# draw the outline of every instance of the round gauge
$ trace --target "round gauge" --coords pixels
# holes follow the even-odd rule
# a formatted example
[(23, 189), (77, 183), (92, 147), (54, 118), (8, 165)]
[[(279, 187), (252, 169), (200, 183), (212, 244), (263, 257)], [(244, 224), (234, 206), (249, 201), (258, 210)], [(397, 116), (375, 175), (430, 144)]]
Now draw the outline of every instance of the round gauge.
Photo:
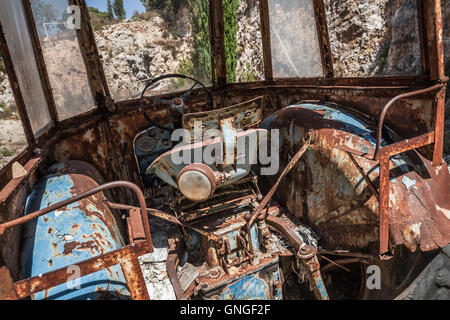
[(155, 140), (149, 137), (143, 137), (139, 139), (137, 143), (137, 147), (139, 150), (140, 151), (144, 153), (149, 153), (153, 151), (155, 149), (156, 145)]

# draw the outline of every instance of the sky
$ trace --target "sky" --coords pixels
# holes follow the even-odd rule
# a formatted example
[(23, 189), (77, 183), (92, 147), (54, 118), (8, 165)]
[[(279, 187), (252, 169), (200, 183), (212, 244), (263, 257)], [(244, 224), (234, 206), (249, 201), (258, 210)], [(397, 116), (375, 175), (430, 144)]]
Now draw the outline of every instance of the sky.
[[(134, 11), (137, 10), (141, 13), (145, 11), (145, 9), (142, 4), (143, 3), (139, 0), (123, 0), (127, 18), (131, 18), (131, 15), (132, 17)], [(106, 12), (107, 10), (107, 0), (86, 0), (87, 5), (91, 7), (95, 7), (101, 11)], [(115, 0), (111, 0), (112, 4)]]

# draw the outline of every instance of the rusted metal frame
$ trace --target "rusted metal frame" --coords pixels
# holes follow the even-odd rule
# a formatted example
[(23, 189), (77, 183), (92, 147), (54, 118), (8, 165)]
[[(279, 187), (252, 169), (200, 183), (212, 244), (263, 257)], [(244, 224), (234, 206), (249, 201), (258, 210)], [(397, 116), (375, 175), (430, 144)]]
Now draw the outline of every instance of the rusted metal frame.
[(325, 286), (325, 282), (323, 279), (320, 268), (320, 263), (317, 256), (317, 248), (312, 246), (306, 245), (300, 249), (298, 255), (301, 260), (307, 271), (306, 273), (308, 277), (315, 296), (319, 300), (328, 300), (330, 299)]
[(329, 262), (329, 264), (323, 268), (320, 269), (322, 270), (320, 271), (325, 272), (325, 267), (330, 267), (330, 265), (334, 267), (337, 267), (342, 269), (346, 271), (347, 272), (352, 272), (349, 269), (340, 264), (339, 264), (323, 255), (321, 257), (325, 260)]
[(313, 0), (313, 2), (315, 17), (317, 30), (319, 45), (321, 53), (321, 58), (323, 70), (325, 77), (330, 78), (334, 78), (333, 60), (331, 48), (329, 38), (327, 22), (325, 8), (323, 0)]
[(272, 55), (271, 40), (270, 17), (268, 0), (259, 0), (260, 18), (260, 26), (262, 42), (263, 54), (264, 69), (265, 75), (265, 82), (272, 83), (274, 79), (273, 74)]
[(290, 228), (289, 227), (282, 219), (269, 214), (266, 217), (266, 221), (269, 226), (270, 227), (278, 232), (280, 232), (288, 241), (295, 250), (297, 253), (303, 243), (302, 239)]
[[(93, 57), (95, 64), (98, 68), (98, 72), (100, 77), (100, 79), (103, 85), (104, 93), (107, 98), (111, 101), (106, 101), (108, 108), (113, 108), (111, 96), (108, 84), (101, 59), (98, 49), (94, 31), (92, 28), (91, 20), (90, 17), (85, 0), (80, 0), (83, 4), (81, 8), (83, 16), (87, 21), (86, 25), (87, 29), (87, 34), (89, 38), (93, 51)], [(108, 106), (109, 102), (111, 103), (111, 106)], [(109, 111), (113, 111), (112, 109)]]
[(429, 74), (429, 59), (427, 47), (427, 38), (425, 32), (426, 32), (424, 12), (424, 1), (422, 0), (416, 0), (417, 7), (418, 25), (419, 35), (420, 39), (421, 61), (421, 74), (424, 75), (428, 76)]
[(312, 143), (313, 145), (314, 139), (314, 132), (311, 130), (306, 133), (304, 138), (305, 142), (303, 146), (299, 150), (291, 160), (278, 178), (276, 182), (262, 200), (255, 211), (251, 215), (246, 224), (248, 230), (250, 230), (251, 226), (266, 207), (275, 192), (281, 181), (292, 169), (297, 163), (304, 154), (309, 148)]
[(389, 210), (390, 186), (390, 169), (389, 165), (391, 157), (395, 155), (427, 145), (434, 143), (434, 131), (417, 137), (392, 144), (382, 148), (378, 156), (380, 171), (379, 175), (380, 179), (379, 196), (380, 197), (379, 204), (379, 209), (380, 249), (380, 254), (382, 258), (388, 257), (386, 255), (389, 251), (389, 216), (388, 218)]
[(424, 0), (424, 6), (423, 4), (424, 14), (426, 44), (426, 46), (429, 70), (429, 76), (431, 80), (439, 80), (443, 79), (445, 75), (444, 66), (444, 55), (443, 32), (442, 14), (441, 5), (441, 0)]
[(322, 273), (325, 273), (334, 269), (338, 267), (346, 269), (347, 272), (352, 272), (346, 268), (345, 268), (341, 265), (356, 263), (360, 263), (369, 264), (369, 263), (366, 259), (360, 258), (348, 258), (346, 259), (342, 259), (334, 261), (330, 260), (331, 263), (325, 266), (321, 269)]
[(18, 81), (17, 77), (13, 63), (6, 40), (2, 25), (0, 22), (0, 51), (2, 55), (5, 66), (6, 72), (8, 76), (13, 94), (16, 102), (17, 107), (22, 123), (24, 131), (29, 147), (33, 147), (36, 142), (35, 136), (33, 132), (31, 124), (23, 97)]
[(390, 172), (389, 167), (390, 157), (386, 155), (380, 158), (380, 174), (379, 172), (380, 180), (380, 187), (379, 216), (379, 252), (382, 257), (389, 252), (389, 222), (388, 218), (389, 204), (389, 195), (390, 191), (389, 188)]
[(210, 50), (211, 71), (211, 84), (213, 87), (216, 86), (217, 82), (216, 77), (216, 69), (214, 51), (214, 28), (213, 12), (214, 8), (212, 7), (213, 5), (213, 0), (209, 0), (208, 25), (209, 30)]
[[(271, 90), (274, 88), (290, 88), (297, 89), (306, 88), (329, 89), (350, 89), (361, 90), (384, 89), (388, 90), (393, 89), (408, 89), (421, 88), (431, 84), (424, 76), (416, 76), (394, 77), (363, 78), (359, 77), (347, 78), (289, 78), (277, 79), (276, 84), (269, 84), (264, 81), (258, 81), (246, 83), (235, 83), (220, 87), (212, 88), (215, 95), (230, 91), (247, 90)], [(115, 103), (117, 108), (115, 113), (126, 113), (135, 110), (140, 99), (129, 99), (121, 101)], [(176, 97), (177, 93), (168, 93), (157, 97), (170, 98)], [(203, 88), (193, 90), (194, 94), (202, 94)], [(143, 105), (149, 108), (153, 105)]]
[(319, 249), (319, 254), (324, 255), (324, 254), (329, 255), (338, 256), (351, 257), (360, 258), (368, 260), (379, 260), (379, 257), (377, 256), (359, 252), (342, 251), (336, 250)]
[(41, 79), (42, 85), (45, 95), (51, 118), (53, 122), (53, 127), (57, 127), (59, 120), (58, 115), (54, 98), (48, 74), (48, 69), (47, 69), (41, 46), (39, 36), (37, 31), (35, 22), (30, 2), (30, 0), (22, 0), (23, 5), (32, 44), (39, 73)]
[(446, 88), (444, 85), (438, 93), (435, 100), (436, 107), (435, 116), (435, 125), (434, 130), (435, 134), (434, 139), (435, 139), (434, 143), (433, 152), (433, 159), (432, 166), (436, 167), (441, 165), (443, 161), (444, 137), (445, 125), (445, 98)]
[(140, 241), (145, 240), (145, 231), (142, 222), (139, 208), (134, 208), (129, 210), (129, 218), (128, 216), (127, 221), (129, 228), (129, 234), (130, 242), (133, 243)]
[(88, 197), (107, 190), (115, 188), (125, 188), (133, 190), (136, 194), (139, 200), (141, 215), (145, 233), (146, 243), (150, 252), (153, 252), (153, 247), (149, 222), (147, 213), (147, 208), (144, 195), (138, 186), (128, 181), (116, 181), (114, 182), (110, 182), (68, 199), (57, 203), (44, 209), (39, 210), (17, 219), (1, 224), (0, 225), (0, 235), (4, 233), (5, 230), (25, 223), (56, 210)]
[(227, 84), (226, 71), (225, 43), (224, 36), (224, 25), (223, 4), (222, 0), (210, 0), (210, 8), (211, 30), (211, 35), (210, 33), (212, 47), (211, 47), (213, 59), (214, 60), (216, 85), (219, 86), (223, 86)]
[(434, 91), (440, 89), (444, 86), (442, 83), (439, 83), (427, 88), (413, 91), (405, 93), (398, 95), (389, 101), (384, 107), (381, 113), (380, 117), (378, 121), (377, 134), (377, 140), (374, 155), (374, 159), (377, 159), (378, 155), (380, 152), (381, 143), (382, 139), (382, 132), (386, 115), (391, 106), (397, 101), (406, 98), (419, 95), (425, 93)]
[(100, 66), (101, 62), (97, 53), (96, 56), (96, 45), (90, 24), (89, 13), (84, 0), (68, 0), (69, 5), (75, 5), (80, 8), (81, 16), (81, 28), (76, 30), (80, 51), (82, 55), (90, 89), (94, 100), (97, 107), (102, 110), (107, 110), (106, 101), (106, 93), (100, 70)]
[[(131, 250), (130, 255), (126, 257), (120, 257), (119, 262), (123, 273), (131, 296), (133, 300), (150, 300), (146, 285), (139, 262), (138, 257), (143, 254), (138, 254), (133, 250)], [(148, 252), (143, 251), (147, 254)]]
[(325, 78), (321, 77), (307, 78), (275, 78), (274, 81), (278, 84), (294, 84), (312, 85), (355, 86), (367, 87), (368, 86), (377, 86), (389, 88), (393, 86), (400, 86), (421, 87), (430, 85), (430, 80), (425, 76), (421, 75), (412, 76), (370, 77), (356, 77), (334, 78)]
[[(151, 208), (147, 208), (146, 210), (148, 214), (174, 224), (191, 229), (195, 231), (204, 236), (208, 237), (217, 242), (219, 242), (221, 238), (217, 236), (212, 233), (193, 226), (189, 224), (180, 222), (177, 217), (156, 209)], [(139, 208), (132, 206), (114, 203), (108, 201), (107, 204), (111, 209), (124, 210), (128, 210), (139, 209)]]
[[(81, 262), (74, 265), (79, 268), (80, 272), (79, 277), (80, 277), (120, 264), (122, 268), (128, 287), (133, 299), (149, 299), (142, 273), (137, 267), (133, 261), (137, 261), (137, 257), (148, 253), (148, 248), (144, 241), (139, 243), (130, 245), (120, 249)], [(74, 280), (74, 274), (67, 271), (68, 266), (48, 273), (19, 281), (14, 283), (15, 290), (19, 299), (24, 298), (67, 282), (69, 280)]]
[(168, 240), (170, 248), (166, 262), (166, 267), (168, 276), (171, 282), (177, 300), (187, 300), (184, 290), (182, 288), (177, 272), (177, 267), (179, 263), (179, 258), (178, 254), (179, 248), (178, 241), (172, 238)]
[(358, 162), (350, 152), (346, 151), (347, 154), (358, 170), (363, 177), (366, 183), (373, 193), (377, 199), (378, 201), (379, 199), (379, 195), (378, 191), (368, 176), (364, 171), (362, 167), (360, 166)]
[(391, 144), (382, 148), (380, 151), (378, 159), (380, 159), (387, 156), (391, 157), (398, 154), (425, 146), (434, 143), (435, 137), (435, 132), (431, 132), (413, 138), (404, 140), (396, 143)]
[(283, 235), (297, 252), (297, 257), (307, 268), (307, 273), (315, 295), (317, 299), (325, 300), (329, 299), (320, 270), (320, 264), (317, 258), (317, 248), (306, 244), (302, 240), (282, 219), (268, 214), (266, 218), (267, 223), (270, 227)]

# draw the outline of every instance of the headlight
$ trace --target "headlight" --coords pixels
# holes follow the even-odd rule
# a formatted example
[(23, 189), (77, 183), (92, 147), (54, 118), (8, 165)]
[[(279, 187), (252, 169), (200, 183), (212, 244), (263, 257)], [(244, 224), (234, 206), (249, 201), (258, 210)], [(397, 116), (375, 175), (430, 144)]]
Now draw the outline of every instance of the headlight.
[(216, 187), (216, 179), (213, 170), (208, 166), (204, 164), (192, 164), (183, 168), (180, 172), (178, 176), (178, 185), (179, 189), (183, 195), (187, 198), (192, 201), (204, 201), (208, 199), (214, 192)]

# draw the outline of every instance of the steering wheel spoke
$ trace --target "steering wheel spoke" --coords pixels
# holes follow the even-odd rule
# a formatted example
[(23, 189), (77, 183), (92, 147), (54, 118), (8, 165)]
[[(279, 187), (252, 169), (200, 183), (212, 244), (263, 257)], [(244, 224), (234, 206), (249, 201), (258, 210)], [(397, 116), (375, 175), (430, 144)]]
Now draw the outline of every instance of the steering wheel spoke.
[[(193, 86), (177, 98), (173, 99), (167, 99), (153, 98), (153, 105), (158, 104), (168, 105), (181, 114), (184, 114), (184, 101), (190, 97), (195, 87), (199, 85), (205, 89), (208, 95), (210, 101), (206, 105), (213, 109), (214, 104), (214, 100), (211, 92), (204, 84), (197, 80), (191, 77), (185, 75), (179, 74), (168, 74), (156, 78), (152, 80), (147, 84), (142, 93), (141, 98), (139, 102), (139, 109), (143, 113), (145, 117), (152, 125), (163, 129), (171, 132), (174, 130), (168, 128), (162, 127), (154, 123), (143, 109), (142, 105), (144, 100), (146, 91), (150, 88), (155, 87), (155, 84), (165, 79), (172, 78), (186, 79), (194, 82)], [(182, 101), (176, 101), (177, 99)]]

